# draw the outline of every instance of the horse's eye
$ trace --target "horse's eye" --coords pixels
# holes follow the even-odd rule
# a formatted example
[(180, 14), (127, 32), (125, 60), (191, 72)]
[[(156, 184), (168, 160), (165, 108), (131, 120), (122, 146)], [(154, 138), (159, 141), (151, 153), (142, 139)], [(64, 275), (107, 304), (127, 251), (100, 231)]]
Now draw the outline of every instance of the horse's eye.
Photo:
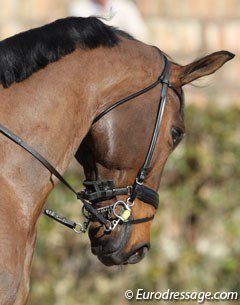
[(173, 148), (175, 148), (182, 139), (184, 135), (184, 131), (181, 129), (177, 127), (173, 126), (171, 130), (172, 139), (173, 143)]

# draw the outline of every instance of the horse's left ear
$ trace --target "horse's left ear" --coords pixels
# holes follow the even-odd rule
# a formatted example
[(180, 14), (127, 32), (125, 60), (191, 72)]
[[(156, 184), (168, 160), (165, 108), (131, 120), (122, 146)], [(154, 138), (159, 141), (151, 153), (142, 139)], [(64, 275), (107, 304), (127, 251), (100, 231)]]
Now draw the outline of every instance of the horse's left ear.
[(228, 61), (232, 59), (235, 55), (230, 52), (226, 51), (220, 51), (211, 54), (193, 62), (185, 66), (179, 66), (178, 65), (177, 70), (174, 74), (176, 80), (172, 82), (177, 84), (175, 85), (181, 86), (185, 85), (203, 76), (209, 75), (213, 73), (219, 69), (221, 67)]

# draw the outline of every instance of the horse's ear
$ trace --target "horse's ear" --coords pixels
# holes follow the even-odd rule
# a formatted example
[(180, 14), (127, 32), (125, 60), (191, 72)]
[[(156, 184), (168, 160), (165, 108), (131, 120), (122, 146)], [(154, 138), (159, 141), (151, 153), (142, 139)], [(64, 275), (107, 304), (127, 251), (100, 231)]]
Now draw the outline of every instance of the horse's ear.
[(175, 81), (177, 85), (182, 86), (187, 84), (203, 76), (209, 75), (215, 72), (216, 71), (223, 65), (228, 61), (232, 59), (235, 55), (227, 51), (220, 51), (211, 54), (193, 62), (185, 66), (180, 66), (177, 68), (178, 72), (173, 74), (175, 74)]

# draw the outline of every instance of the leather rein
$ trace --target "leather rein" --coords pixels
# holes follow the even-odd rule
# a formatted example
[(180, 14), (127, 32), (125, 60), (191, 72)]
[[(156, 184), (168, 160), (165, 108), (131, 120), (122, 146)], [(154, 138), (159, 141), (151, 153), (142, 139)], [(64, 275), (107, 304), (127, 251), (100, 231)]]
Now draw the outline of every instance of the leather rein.
[[(49, 209), (45, 209), (44, 214), (79, 233), (85, 233), (90, 222), (99, 221), (104, 227), (105, 231), (113, 231), (118, 224), (125, 225), (137, 224), (153, 220), (154, 216), (137, 219), (132, 219), (131, 211), (135, 200), (137, 198), (146, 203), (151, 205), (157, 210), (159, 203), (159, 197), (157, 192), (144, 185), (144, 182), (153, 156), (160, 130), (166, 102), (168, 88), (171, 88), (177, 95), (181, 102), (182, 96), (174, 86), (169, 82), (170, 74), (170, 63), (165, 55), (162, 55), (164, 59), (164, 68), (162, 73), (156, 81), (147, 87), (116, 102), (102, 112), (93, 120), (93, 125), (105, 115), (117, 107), (155, 88), (158, 84), (162, 84), (162, 88), (158, 110), (154, 129), (151, 141), (144, 163), (140, 169), (133, 185), (122, 188), (116, 188), (112, 180), (84, 181), (85, 191), (77, 192), (64, 178), (42, 155), (7, 128), (0, 124), (0, 132), (8, 138), (23, 148), (42, 164), (53, 175), (57, 178), (71, 191), (72, 191), (83, 204), (83, 214), (88, 220), (82, 224), (77, 223), (66, 218)], [(112, 199), (120, 195), (129, 195), (126, 201), (119, 200), (115, 203), (101, 208), (95, 208), (92, 204)]]

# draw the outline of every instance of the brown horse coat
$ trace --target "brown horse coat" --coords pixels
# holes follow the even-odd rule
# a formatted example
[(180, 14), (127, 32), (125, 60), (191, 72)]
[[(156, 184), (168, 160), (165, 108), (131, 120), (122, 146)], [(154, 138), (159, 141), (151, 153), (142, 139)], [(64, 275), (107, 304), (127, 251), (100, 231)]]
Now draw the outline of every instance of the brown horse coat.
[[(131, 184), (146, 155), (154, 124), (161, 86), (155, 88), (144, 95), (108, 114), (92, 127), (93, 120), (99, 113), (115, 101), (147, 86), (156, 80), (163, 70), (163, 58), (156, 49), (133, 39), (128, 36), (105, 25), (96, 19), (70, 18), (31, 33), (32, 45), (28, 45), (28, 41), (24, 35), (0, 43), (0, 54), (12, 50), (14, 40), (19, 39), (19, 53), (27, 53), (30, 48), (35, 55), (38, 67), (18, 78), (24, 68), (24, 58), (18, 58), (18, 63), (23, 62), (14, 70), (11, 65), (19, 55), (15, 53), (8, 57), (1, 57), (0, 68), (2, 86), (0, 90), (0, 123), (18, 135), (38, 151), (62, 173), (66, 170), (70, 161), (76, 156), (83, 165), (87, 179), (113, 179), (118, 186)], [(48, 194), (53, 188), (49, 172), (29, 154), (0, 134), (0, 305), (21, 305), (26, 303), (29, 287), (29, 277), (36, 236), (36, 225)], [(126, 256), (140, 255), (138, 249), (150, 243), (150, 222), (123, 229), (120, 225), (112, 234), (104, 234), (101, 224), (94, 222), (89, 231), (93, 251), (104, 264), (124, 264)], [(169, 89), (162, 128), (146, 183), (151, 188), (158, 189), (164, 165), (174, 146), (171, 131), (173, 125), (184, 131), (184, 124), (178, 97)], [(213, 73), (234, 56), (225, 50), (204, 57), (186, 66), (182, 66), (172, 63), (170, 81), (179, 89), (199, 77)], [(156, 211), (153, 207), (138, 200), (133, 209), (133, 216), (139, 218), (152, 215)], [(44, 60), (39, 49), (49, 48), (49, 41), (54, 42), (50, 52), (62, 50), (61, 43), (66, 39), (64, 47), (67, 51), (48, 61)], [(70, 22), (72, 27), (71, 31), (64, 26)], [(40, 37), (50, 37), (48, 41)], [(58, 182), (53, 178), (54, 185)], [(51, 35), (52, 31), (58, 35)]]

